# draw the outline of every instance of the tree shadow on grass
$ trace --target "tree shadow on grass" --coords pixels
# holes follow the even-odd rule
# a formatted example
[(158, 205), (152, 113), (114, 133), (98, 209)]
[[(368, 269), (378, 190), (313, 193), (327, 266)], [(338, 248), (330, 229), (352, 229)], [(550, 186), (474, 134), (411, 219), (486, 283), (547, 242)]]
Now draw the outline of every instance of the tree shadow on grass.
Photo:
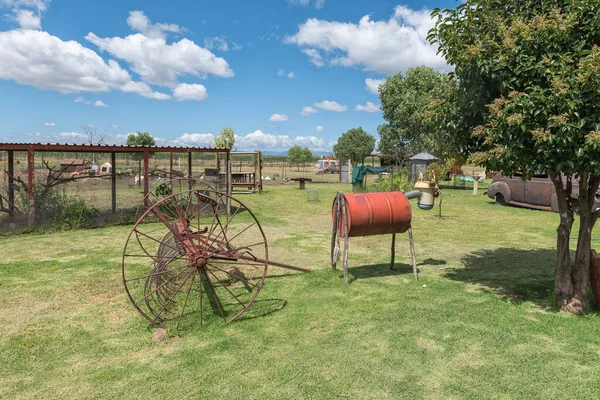
[(542, 308), (553, 307), (554, 277), (554, 270), (556, 259), (556, 251), (549, 249), (526, 250), (511, 248), (498, 248), (500, 249), (475, 251), (464, 256), (461, 260), (464, 264), (464, 268), (453, 269), (444, 274), (447, 279), (480, 285), (482, 291), (498, 294), (506, 301), (516, 303), (531, 302)]
[[(411, 273), (413, 273), (412, 264), (400, 263), (396, 262), (392, 270), (389, 269), (389, 263), (366, 265), (357, 267), (349, 268), (349, 284), (356, 280), (374, 278)], [(423, 265), (439, 265), (446, 264), (446, 261), (440, 260), (436, 260), (429, 258), (420, 263), (417, 264), (417, 267)], [(344, 271), (342, 267), (340, 271)]]

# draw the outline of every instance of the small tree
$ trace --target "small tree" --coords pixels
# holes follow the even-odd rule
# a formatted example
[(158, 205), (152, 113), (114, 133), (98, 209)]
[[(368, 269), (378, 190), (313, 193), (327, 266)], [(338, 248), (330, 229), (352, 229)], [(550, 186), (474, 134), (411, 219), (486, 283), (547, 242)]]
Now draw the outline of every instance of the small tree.
[(360, 127), (358, 128), (353, 128), (342, 134), (333, 148), (336, 158), (341, 161), (350, 160), (353, 165), (356, 165), (364, 163), (364, 159), (373, 151), (375, 144), (375, 137), (369, 134)]
[(312, 159), (312, 153), (309, 149), (305, 147), (303, 148), (299, 145), (295, 145), (288, 150), (288, 162), (292, 165), (296, 165), (299, 172), (299, 165), (308, 162)]
[(312, 160), (312, 153), (310, 149), (306, 147), (305, 146), (302, 150), (302, 160), (303, 166), (304, 166)]
[(225, 126), (221, 131), (219, 135), (215, 139), (215, 146), (218, 148), (225, 148), (232, 149), (235, 143), (235, 132), (233, 128)]
[[(154, 138), (147, 132), (138, 132), (134, 134), (129, 134), (127, 138), (127, 145), (132, 146), (154, 146), (155, 142)], [(138, 175), (140, 179), (138, 181), (138, 186), (142, 187), (141, 186), (141, 162), (143, 158), (143, 153), (135, 152), (137, 153), (130, 153), (130, 157), (138, 161)], [(153, 155), (153, 153), (150, 154)]]

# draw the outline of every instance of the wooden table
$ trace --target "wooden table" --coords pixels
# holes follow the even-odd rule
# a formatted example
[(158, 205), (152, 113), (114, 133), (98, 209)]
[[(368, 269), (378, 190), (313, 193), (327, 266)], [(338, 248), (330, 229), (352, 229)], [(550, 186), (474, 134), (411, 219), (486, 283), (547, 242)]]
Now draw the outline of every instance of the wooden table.
[(305, 183), (308, 182), (312, 182), (312, 179), (310, 178), (293, 178), (290, 180), (299, 182), (299, 189), (305, 189)]

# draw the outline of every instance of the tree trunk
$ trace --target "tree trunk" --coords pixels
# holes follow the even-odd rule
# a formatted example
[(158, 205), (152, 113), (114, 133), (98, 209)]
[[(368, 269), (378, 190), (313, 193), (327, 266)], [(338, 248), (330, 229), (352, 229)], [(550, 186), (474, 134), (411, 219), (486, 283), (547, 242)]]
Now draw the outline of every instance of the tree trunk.
[(600, 177), (595, 175), (585, 172), (580, 174), (578, 200), (580, 212), (580, 225), (574, 264), (570, 266), (569, 247), (569, 241), (573, 220), (573, 205), (571, 195), (571, 179), (567, 178), (566, 189), (563, 184), (561, 175), (551, 175), (556, 190), (561, 222), (557, 230), (557, 264), (555, 274), (555, 294), (562, 310), (574, 313), (579, 313), (589, 308), (588, 293), (590, 282), (591, 240), (592, 230), (599, 216), (597, 212), (593, 213), (595, 195), (600, 182)]
[(551, 178), (554, 184), (557, 196), (560, 220), (560, 223), (557, 229), (557, 261), (555, 271), (555, 296), (561, 308), (565, 308), (571, 299), (573, 288), (571, 277), (571, 267), (569, 245), (569, 240), (574, 219), (573, 212), (570, 202), (570, 193), (565, 190), (562, 179), (562, 174), (551, 174)]
[(572, 297), (567, 305), (566, 310), (571, 312), (578, 313), (587, 309), (589, 305), (589, 300), (588, 293), (590, 282), (591, 242), (591, 236), (593, 228), (598, 217), (598, 213), (592, 214), (594, 203), (595, 194), (598, 188), (598, 184), (599, 178), (593, 174), (583, 173), (580, 180), (579, 193), (580, 215), (580, 224), (575, 261), (572, 269), (571, 278), (573, 289)]

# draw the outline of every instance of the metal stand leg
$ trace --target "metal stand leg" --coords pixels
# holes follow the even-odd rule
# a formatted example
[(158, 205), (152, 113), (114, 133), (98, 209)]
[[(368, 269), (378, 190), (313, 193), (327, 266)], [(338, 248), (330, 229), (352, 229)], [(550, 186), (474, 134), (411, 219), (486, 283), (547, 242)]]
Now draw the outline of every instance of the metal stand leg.
[(414, 248), (414, 243), (412, 233), (412, 227), (409, 227), (408, 232), (410, 248), (412, 261), (414, 278), (418, 280), (418, 269), (417, 269), (415, 253)]
[(391, 251), (391, 259), (390, 263), (388, 267), (389, 270), (392, 270), (394, 266), (395, 256), (395, 244), (396, 236), (395, 232), (392, 236)]
[(345, 199), (342, 195), (341, 210), (342, 218), (343, 222), (344, 244), (343, 266), (344, 270), (344, 280), (347, 285), (348, 283), (348, 250), (349, 244), (348, 225), (348, 221), (346, 213)]

